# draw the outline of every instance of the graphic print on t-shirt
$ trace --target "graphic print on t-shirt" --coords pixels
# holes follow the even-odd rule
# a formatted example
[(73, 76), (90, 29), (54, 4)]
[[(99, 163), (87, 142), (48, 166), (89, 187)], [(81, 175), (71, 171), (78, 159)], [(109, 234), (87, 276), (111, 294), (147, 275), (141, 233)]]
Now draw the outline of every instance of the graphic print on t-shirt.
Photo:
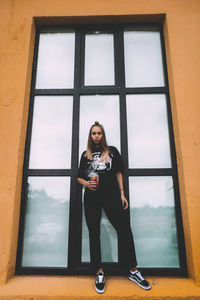
[(92, 153), (92, 160), (87, 159), (86, 155), (86, 151), (83, 152), (81, 158), (80, 164), (77, 176), (77, 178), (82, 178), (86, 180), (90, 180), (91, 176), (92, 178), (95, 172), (99, 175), (99, 183), (101, 188), (107, 188), (112, 187), (117, 185), (116, 174), (118, 172), (122, 172), (124, 171), (124, 167), (123, 162), (121, 156), (118, 151), (114, 146), (109, 146), (109, 156), (107, 160), (103, 160), (100, 158), (102, 154), (102, 149), (94, 149)]
[(103, 174), (107, 173), (111, 170), (112, 164), (112, 159), (109, 155), (109, 158), (107, 160), (103, 159), (104, 160), (100, 159), (101, 153), (102, 152), (94, 152), (93, 155), (93, 160), (92, 162), (88, 162), (89, 166), (90, 167), (88, 169), (90, 174), (93, 171), (98, 172), (96, 173)]

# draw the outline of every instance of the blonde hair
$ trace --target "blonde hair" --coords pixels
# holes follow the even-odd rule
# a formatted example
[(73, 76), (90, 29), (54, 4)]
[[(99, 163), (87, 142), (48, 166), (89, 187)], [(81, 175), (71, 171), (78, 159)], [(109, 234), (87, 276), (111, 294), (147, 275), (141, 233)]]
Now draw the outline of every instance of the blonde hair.
[(105, 131), (102, 125), (97, 121), (95, 121), (93, 125), (91, 127), (89, 131), (88, 140), (85, 156), (86, 156), (88, 160), (92, 160), (92, 150), (94, 147), (95, 146), (93, 140), (92, 142), (91, 134), (92, 128), (96, 126), (100, 128), (102, 132), (103, 137), (102, 138), (100, 147), (104, 150), (103, 151), (100, 158), (101, 162), (103, 160), (108, 160), (109, 158), (109, 148), (107, 144), (106, 138)]

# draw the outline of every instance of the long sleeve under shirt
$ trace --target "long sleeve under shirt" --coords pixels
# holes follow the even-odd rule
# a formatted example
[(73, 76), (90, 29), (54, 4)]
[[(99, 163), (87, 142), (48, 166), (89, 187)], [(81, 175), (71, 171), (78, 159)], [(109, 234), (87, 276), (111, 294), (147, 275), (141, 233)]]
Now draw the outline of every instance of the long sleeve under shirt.
[(95, 147), (92, 153), (92, 155), (93, 159), (89, 161), (85, 155), (86, 151), (83, 152), (81, 157), (80, 164), (78, 171), (77, 178), (82, 178), (86, 180), (89, 180), (89, 174), (93, 171), (99, 175), (99, 191), (107, 192), (114, 191), (112, 192), (119, 190), (116, 177), (116, 173), (120, 171), (121, 172), (125, 171), (124, 170), (124, 166), (121, 155), (120, 154), (117, 149), (113, 146), (109, 146), (109, 159), (106, 161), (100, 161), (100, 157), (102, 153), (102, 149), (96, 148)]

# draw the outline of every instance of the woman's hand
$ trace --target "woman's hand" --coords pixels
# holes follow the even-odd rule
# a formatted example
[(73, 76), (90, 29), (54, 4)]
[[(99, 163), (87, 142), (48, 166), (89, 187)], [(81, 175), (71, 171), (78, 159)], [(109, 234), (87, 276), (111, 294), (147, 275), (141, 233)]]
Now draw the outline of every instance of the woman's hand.
[(128, 206), (128, 202), (124, 195), (121, 195), (121, 197), (123, 209), (127, 209), (129, 205)]
[(127, 199), (125, 198), (123, 184), (123, 177), (121, 172), (120, 171), (116, 173), (116, 176), (119, 188), (121, 194), (121, 198), (123, 209), (127, 209), (129, 205)]
[(88, 182), (87, 180), (87, 184), (86, 187), (93, 191), (96, 191), (97, 187), (97, 185), (95, 181), (89, 180)]
[(88, 181), (82, 178), (77, 178), (77, 182), (83, 186), (84, 186), (90, 189), (91, 190), (96, 191), (97, 187), (97, 185), (95, 181)]

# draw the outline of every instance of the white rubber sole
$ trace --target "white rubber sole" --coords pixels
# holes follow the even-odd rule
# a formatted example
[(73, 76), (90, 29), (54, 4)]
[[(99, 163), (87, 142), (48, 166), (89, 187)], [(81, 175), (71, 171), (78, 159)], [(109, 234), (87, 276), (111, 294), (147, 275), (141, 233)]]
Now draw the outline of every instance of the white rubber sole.
[(98, 287), (97, 289), (95, 284), (95, 288), (96, 292), (101, 294), (105, 292), (105, 286), (103, 290), (99, 290)]
[(152, 289), (151, 288), (151, 286), (147, 287), (145, 287), (138, 282), (136, 280), (129, 276), (129, 280), (130, 280), (134, 282), (143, 289), (148, 290)]

